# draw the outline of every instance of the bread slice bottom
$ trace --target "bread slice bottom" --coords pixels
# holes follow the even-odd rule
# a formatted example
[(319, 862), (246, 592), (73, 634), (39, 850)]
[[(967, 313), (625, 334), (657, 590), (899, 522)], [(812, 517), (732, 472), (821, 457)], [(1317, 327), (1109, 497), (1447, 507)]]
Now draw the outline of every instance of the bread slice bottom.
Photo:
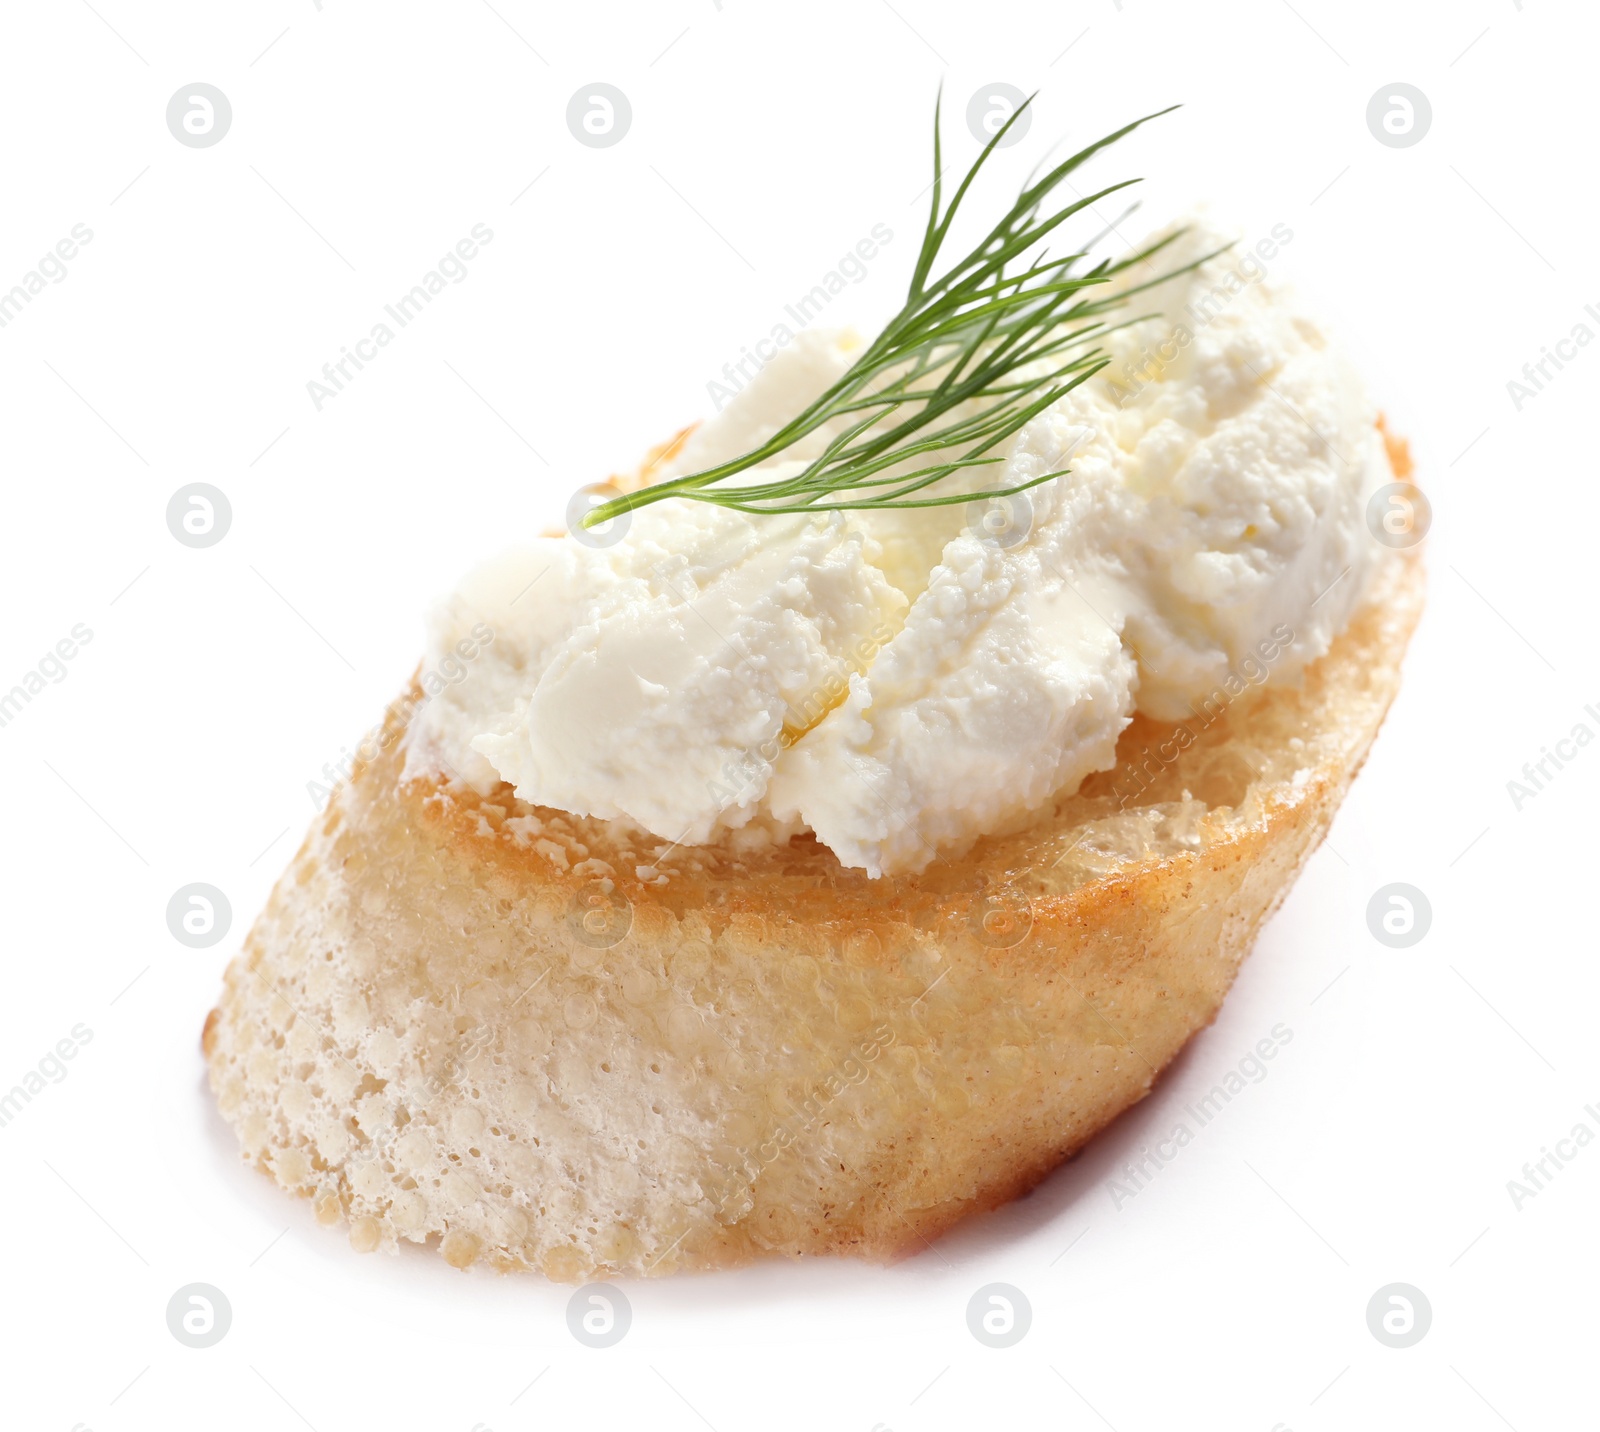
[(1390, 703), (1423, 595), (1420, 561), (1386, 553), (1358, 616), (1298, 687), (1222, 690), (1177, 726), (1137, 718), (1120, 739), (1119, 762), (1031, 826), (915, 876), (871, 881), (807, 837), (777, 848), (669, 848), (640, 830), (525, 805), (505, 786), (486, 799), (444, 780), (404, 780), (405, 716), (394, 707), (364, 761), (319, 817), (229, 970), (203, 1037), (213, 1090), (248, 1159), (368, 1252), (407, 1240), (434, 1243), (451, 1264), (536, 1269), (559, 1281), (726, 1266), (768, 1255), (852, 1254), (885, 1259), (919, 1248), (963, 1216), (1016, 1197), (1140, 1097), (1196, 1030), (1211, 1022), (1257, 932), (1327, 828)]

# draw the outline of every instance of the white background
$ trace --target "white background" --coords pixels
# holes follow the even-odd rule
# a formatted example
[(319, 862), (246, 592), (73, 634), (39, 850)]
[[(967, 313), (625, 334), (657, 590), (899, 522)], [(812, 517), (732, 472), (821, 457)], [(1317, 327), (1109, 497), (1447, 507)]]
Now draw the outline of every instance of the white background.
[[(1573, 3), (1186, 3), (674, 0), (650, 5), (268, 3), (238, 6), (61, 0), (5, 9), (0, 290), (82, 222), (95, 237), (0, 336), (4, 491), (0, 687), (8, 689), (78, 622), (94, 639), (0, 735), (9, 982), (0, 1009), (0, 1088), (82, 1022), (94, 1038), (0, 1136), (6, 1239), (1, 1422), (12, 1428), (785, 1428), (1519, 1428), (1592, 1425), (1600, 1145), (1588, 1147), (1518, 1211), (1505, 1185), (1600, 1102), (1595, 939), (1588, 915), (1600, 747), (1590, 747), (1519, 812), (1505, 784), (1600, 701), (1592, 616), (1597, 522), (1593, 413), (1600, 347), (1586, 350), (1518, 412), (1505, 385), (1600, 303), (1593, 158), (1595, 18)], [(1150, 222), (1199, 197), (1253, 238), (1282, 222), (1295, 233), (1280, 261), (1360, 357), (1434, 499), (1430, 601), (1399, 699), (1345, 811), (1248, 963), (1223, 1012), (1143, 1103), (1030, 1197), (890, 1269), (823, 1261), (628, 1285), (634, 1326), (614, 1350), (584, 1349), (566, 1331), (567, 1288), (450, 1269), (433, 1254), (363, 1258), (242, 1164), (205, 1091), (197, 1036), (228, 958), (312, 816), (306, 785), (366, 728), (413, 668), (427, 604), (498, 543), (557, 522), (568, 496), (711, 407), (706, 384), (878, 222), (896, 236), (830, 313), (869, 326), (894, 307), (913, 258), (940, 77), (952, 157), (971, 157), (966, 100), (996, 80), (1043, 92), (1007, 184), (1060, 136), (1073, 144), (1177, 99), (1187, 105), (1098, 167), (1100, 180), (1145, 173)], [(478, 222), (495, 235), (455, 285), (319, 413), (304, 386)], [(1279, 1022), (1293, 1042), (1142, 1194), (1116, 1208), (1107, 1181)], [(235, 928), (215, 949), (187, 950), (167, 933), (167, 898), (192, 880), (227, 891)], [(1034, 1325), (1013, 1350), (983, 1348), (966, 1330), (967, 1299), (993, 1280), (1025, 1290)], [(193, 480), (222, 487), (234, 508), (226, 540), (196, 552), (168, 534), (166, 501)], [(583, 148), (565, 128), (567, 98), (597, 80), (629, 95), (634, 125), (615, 148)], [(1392, 880), (1426, 891), (1434, 923), (1416, 947), (1391, 951), (1368, 934), (1366, 901)], [(182, 147), (164, 125), (168, 97), (197, 80), (229, 95), (233, 128), (215, 148)], [(166, 1329), (167, 1299), (191, 1281), (224, 1289), (234, 1323), (213, 1349), (185, 1348)], [(1424, 1290), (1434, 1324), (1415, 1348), (1382, 1347), (1365, 1325), (1371, 1293), (1397, 1280)], [(1385, 148), (1365, 126), (1368, 97), (1399, 80), (1430, 97), (1433, 127), (1414, 148)]]

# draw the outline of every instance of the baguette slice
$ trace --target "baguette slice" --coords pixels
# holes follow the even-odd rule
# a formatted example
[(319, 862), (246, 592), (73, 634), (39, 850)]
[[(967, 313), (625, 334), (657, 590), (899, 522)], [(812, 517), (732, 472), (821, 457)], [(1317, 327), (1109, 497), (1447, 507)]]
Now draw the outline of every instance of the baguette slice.
[(1255, 936), (1327, 829), (1388, 708), (1423, 597), (1420, 559), (1386, 552), (1353, 622), (1298, 687), (1223, 693), (1180, 727), (1136, 718), (1120, 740), (1117, 763), (1033, 825), (913, 876), (868, 880), (807, 836), (778, 849), (672, 848), (623, 823), (583, 819), (435, 779), (404, 780), (406, 721), (391, 711), (377, 748), (320, 815), (233, 963), (202, 1037), (214, 1092), (248, 1159), (366, 1251), (428, 1241), (455, 1267), (534, 1268), (561, 1282), (733, 1265), (771, 1254), (847, 1253), (885, 1260), (919, 1248), (964, 1216), (1018, 1196), (1150, 1089), (1158, 1073), (1215, 1014)]

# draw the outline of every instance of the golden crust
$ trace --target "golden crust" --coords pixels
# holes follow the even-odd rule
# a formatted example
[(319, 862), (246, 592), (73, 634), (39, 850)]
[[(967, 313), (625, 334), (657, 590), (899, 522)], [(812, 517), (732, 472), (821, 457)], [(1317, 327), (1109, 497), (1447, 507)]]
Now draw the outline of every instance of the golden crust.
[(1096, 776), (1040, 823), (916, 875), (869, 880), (808, 837), (777, 847), (668, 848), (639, 830), (524, 805), (505, 787), (488, 797), (432, 779), (404, 780), (405, 719), (392, 711), (373, 756), (335, 796), (258, 919), (205, 1031), (213, 1087), (249, 1158), (350, 1231), (360, 1249), (432, 1240), (451, 1263), (537, 1268), (559, 1280), (726, 1265), (769, 1254), (849, 1253), (885, 1259), (922, 1246), (961, 1217), (1017, 1196), (1140, 1097), (1196, 1030), (1211, 1022), (1257, 932), (1326, 830), (1398, 687), (1400, 661), (1423, 600), (1420, 560), (1390, 553), (1354, 622), (1297, 686), (1223, 692), (1188, 724), (1136, 720), (1121, 737), (1117, 770)]

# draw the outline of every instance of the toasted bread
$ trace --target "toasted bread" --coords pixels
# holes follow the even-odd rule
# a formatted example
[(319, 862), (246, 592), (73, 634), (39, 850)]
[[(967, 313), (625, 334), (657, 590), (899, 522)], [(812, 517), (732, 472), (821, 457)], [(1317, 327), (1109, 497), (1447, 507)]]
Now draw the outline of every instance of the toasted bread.
[(638, 828), (527, 806), (505, 786), (486, 798), (444, 778), (405, 779), (406, 715), (393, 708), (373, 751), (319, 817), (231, 967), (202, 1039), (219, 1105), (251, 1160), (366, 1250), (435, 1241), (450, 1264), (536, 1269), (559, 1281), (732, 1265), (770, 1254), (852, 1254), (884, 1259), (918, 1249), (962, 1217), (1022, 1193), (1151, 1088), (1159, 1072), (1216, 1013), (1256, 935), (1327, 828), (1397, 689), (1401, 657), (1422, 605), (1422, 565), (1414, 554), (1383, 553), (1355, 619), (1297, 686), (1244, 688), (1174, 726), (1137, 717), (1120, 738), (1117, 769), (1095, 776), (1036, 823), (913, 876), (869, 879), (808, 837), (760, 849), (667, 847)]

